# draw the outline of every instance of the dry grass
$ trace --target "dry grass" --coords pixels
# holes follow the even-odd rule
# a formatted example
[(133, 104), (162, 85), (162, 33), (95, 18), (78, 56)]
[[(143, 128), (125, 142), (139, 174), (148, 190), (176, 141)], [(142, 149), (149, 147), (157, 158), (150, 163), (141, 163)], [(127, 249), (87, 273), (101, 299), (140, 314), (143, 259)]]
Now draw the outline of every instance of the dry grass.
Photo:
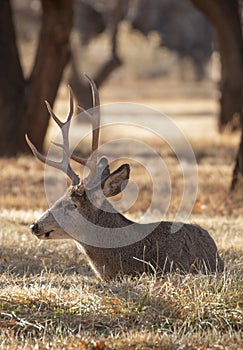
[[(1, 241), (0, 254), (1, 259), (0, 272), (0, 349), (174, 349), (241, 349), (243, 342), (242, 335), (243, 303), (242, 286), (243, 259), (242, 255), (243, 209), (243, 200), (241, 194), (230, 195), (228, 191), (232, 172), (233, 163), (239, 136), (218, 135), (212, 131), (212, 118), (202, 117), (197, 125), (193, 118), (185, 119), (178, 117), (177, 121), (182, 129), (195, 126), (191, 139), (198, 163), (199, 183), (197, 198), (190, 220), (208, 229), (218, 245), (220, 253), (225, 261), (227, 270), (221, 275), (201, 276), (171, 274), (161, 277), (151, 275), (133, 279), (127, 277), (120, 281), (101, 283), (95, 277), (72, 241), (52, 242), (48, 241), (40, 244), (29, 232), (28, 227), (47, 207), (45, 196), (43, 166), (31, 157), (20, 157), (16, 159), (0, 159), (1, 175), (0, 208), (0, 237)], [(183, 179), (176, 158), (169, 148), (156, 139), (149, 139), (145, 141), (166, 160), (172, 183), (172, 199), (167, 217), (172, 220), (179, 206), (182, 189)], [(131, 177), (138, 184), (140, 191), (137, 202), (125, 213), (136, 220), (149, 208), (152, 199), (151, 190), (152, 180), (143, 167), (134, 161), (132, 165)], [(150, 213), (150, 220), (156, 220), (156, 211)], [(106, 141), (111, 136), (103, 133), (102, 142)], [(127, 149), (121, 149), (117, 151), (124, 157)], [(205, 138), (204, 131), (211, 127), (210, 131)]]
[[(28, 232), (28, 226), (46, 205), (44, 201), (43, 180), (41, 165), (30, 157), (0, 161), (2, 170), (1, 177), (2, 184), (0, 226), (1, 241), (0, 310), (0, 348), (5, 349), (226, 349), (240, 349), (242, 345), (242, 273), (242, 233), (243, 229), (242, 214), (242, 199), (228, 195), (228, 186), (230, 181), (233, 145), (225, 140), (221, 144), (197, 144), (196, 153), (199, 159), (200, 186), (192, 220), (208, 229), (216, 241), (226, 264), (225, 272), (218, 276), (167, 275), (163, 277), (145, 276), (135, 279), (125, 278), (121, 281), (113, 281), (109, 283), (101, 283), (97, 281), (71, 241), (38, 243)], [(132, 173), (135, 180), (141, 184), (141, 197), (132, 208), (130, 215), (136, 218), (147, 208), (148, 183), (145, 187), (141, 168), (135, 166)], [(176, 210), (181, 183), (176, 161), (163, 147), (163, 151), (168, 155), (170, 166), (173, 170), (174, 189), (170, 211)], [(220, 157), (224, 153), (224, 162)], [(160, 147), (155, 142), (154, 147)]]
[(224, 253), (227, 266), (225, 273), (219, 276), (191, 276), (169, 275), (156, 279), (156, 276), (142, 276), (137, 279), (124, 278), (123, 281), (115, 281), (108, 283), (99, 283), (89, 272), (86, 265), (78, 261), (76, 253), (71, 254), (71, 246), (67, 244), (47, 246), (38, 249), (33, 243), (26, 258), (26, 245), (18, 248), (16, 254), (19, 259), (25, 259), (28, 266), (20, 268), (17, 261), (12, 261), (1, 275), (1, 331), (0, 340), (4, 349), (58, 349), (173, 349), (177, 348), (188, 349), (240, 349), (242, 342), (240, 330), (242, 326), (242, 258), (239, 252), (233, 248)]

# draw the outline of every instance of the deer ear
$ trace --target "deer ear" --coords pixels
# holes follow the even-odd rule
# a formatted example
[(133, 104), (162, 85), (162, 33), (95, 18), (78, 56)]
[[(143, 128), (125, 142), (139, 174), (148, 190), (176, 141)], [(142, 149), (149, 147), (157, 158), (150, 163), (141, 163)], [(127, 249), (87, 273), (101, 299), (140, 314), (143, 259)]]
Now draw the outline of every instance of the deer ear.
[(103, 183), (102, 186), (103, 192), (106, 197), (109, 197), (114, 196), (122, 191), (126, 186), (129, 180), (130, 168), (129, 164), (124, 164), (121, 166), (116, 170), (112, 173), (110, 175)]

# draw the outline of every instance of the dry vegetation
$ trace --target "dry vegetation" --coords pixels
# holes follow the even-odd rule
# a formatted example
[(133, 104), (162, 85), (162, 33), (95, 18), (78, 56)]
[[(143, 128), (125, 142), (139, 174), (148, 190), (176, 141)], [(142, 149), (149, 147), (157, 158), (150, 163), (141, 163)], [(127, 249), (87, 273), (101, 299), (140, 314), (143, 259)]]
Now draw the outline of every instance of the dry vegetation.
[[(236, 349), (242, 348), (242, 262), (243, 201), (239, 194), (233, 197), (228, 193), (237, 136), (230, 137), (226, 135), (207, 140), (199, 135), (197, 142), (192, 139), (196, 156), (199, 163), (199, 189), (191, 220), (207, 228), (217, 242), (221, 254), (226, 264), (226, 270), (222, 275), (216, 276), (191, 275), (141, 276), (136, 279), (125, 278), (121, 281), (102, 283), (95, 278), (72, 241), (39, 243), (28, 231), (28, 226), (47, 206), (45, 198), (42, 165), (31, 157), (20, 157), (16, 159), (1, 159), (0, 226), (1, 243), (0, 308), (0, 348), (5, 349)], [(173, 217), (180, 200), (182, 181), (177, 162), (170, 149), (161, 144), (155, 139), (148, 142), (167, 160), (173, 184), (172, 199), (169, 217)], [(144, 177), (144, 169), (134, 163), (131, 177), (140, 185), (140, 196), (127, 214), (136, 219), (150, 206), (150, 189), (151, 179)], [(153, 221), (155, 213), (150, 214)], [(103, 141), (109, 136), (103, 135)]]

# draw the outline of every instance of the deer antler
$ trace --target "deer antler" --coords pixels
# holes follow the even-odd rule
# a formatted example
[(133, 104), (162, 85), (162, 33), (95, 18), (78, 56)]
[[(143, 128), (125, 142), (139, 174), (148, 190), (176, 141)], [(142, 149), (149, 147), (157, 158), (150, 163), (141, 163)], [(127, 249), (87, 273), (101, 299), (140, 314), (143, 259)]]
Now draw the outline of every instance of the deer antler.
[(99, 95), (95, 82), (86, 74), (84, 74), (85, 76), (88, 80), (90, 84), (92, 92), (92, 109), (91, 113), (86, 111), (81, 107), (79, 107), (80, 109), (88, 115), (92, 125), (92, 149), (90, 157), (88, 159), (84, 159), (74, 154), (71, 155), (71, 158), (77, 162), (88, 167), (90, 171), (88, 178), (88, 183), (92, 182), (92, 181), (95, 177), (96, 173), (97, 161), (97, 152), (99, 143), (100, 125), (100, 102)]
[(47, 101), (45, 101), (48, 110), (50, 114), (61, 130), (63, 138), (63, 144), (53, 143), (58, 147), (62, 148), (63, 152), (62, 157), (62, 161), (58, 162), (48, 159), (40, 153), (32, 143), (26, 133), (25, 137), (27, 142), (33, 153), (40, 161), (58, 169), (62, 171), (69, 176), (72, 181), (72, 185), (77, 185), (81, 182), (79, 176), (75, 173), (70, 164), (70, 158), (69, 141), (68, 137), (71, 119), (73, 115), (73, 95), (70, 87), (70, 107), (69, 112), (67, 118), (65, 122), (60, 121), (58, 117), (55, 114)]
[[(88, 80), (90, 84), (92, 92), (92, 106), (93, 108), (91, 112), (85, 111), (80, 107), (82, 111), (83, 111), (88, 115), (92, 125), (92, 148), (90, 157), (86, 159), (71, 153), (69, 147), (69, 138), (68, 138), (71, 119), (73, 115), (73, 95), (70, 87), (70, 107), (68, 115), (66, 121), (62, 122), (55, 114), (47, 101), (45, 101), (48, 110), (51, 116), (60, 128), (62, 133), (63, 139), (63, 144), (53, 142), (53, 144), (59, 147), (63, 150), (62, 158), (62, 162), (56, 162), (52, 160), (48, 159), (37, 150), (30, 140), (26, 134), (25, 136), (27, 142), (33, 153), (40, 161), (58, 169), (62, 171), (69, 176), (72, 181), (72, 185), (77, 185), (81, 182), (79, 176), (75, 173), (70, 164), (70, 158), (81, 164), (87, 166), (90, 170), (87, 180), (87, 184), (91, 183), (95, 179), (97, 171), (97, 153), (99, 141), (100, 127), (100, 103), (99, 94), (95, 83), (89, 76), (85, 74), (85, 76)], [(107, 166), (107, 161), (102, 161), (99, 167), (98, 172), (100, 175), (102, 171), (101, 164), (103, 169), (103, 167)]]

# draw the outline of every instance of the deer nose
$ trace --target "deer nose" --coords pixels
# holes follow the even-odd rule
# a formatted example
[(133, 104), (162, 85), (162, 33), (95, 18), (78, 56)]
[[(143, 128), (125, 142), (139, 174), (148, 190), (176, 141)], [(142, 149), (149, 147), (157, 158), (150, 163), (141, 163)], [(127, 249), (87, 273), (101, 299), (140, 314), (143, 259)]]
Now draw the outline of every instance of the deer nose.
[(32, 234), (37, 234), (39, 231), (39, 227), (37, 223), (34, 224), (33, 223), (30, 227), (30, 231), (31, 229)]

